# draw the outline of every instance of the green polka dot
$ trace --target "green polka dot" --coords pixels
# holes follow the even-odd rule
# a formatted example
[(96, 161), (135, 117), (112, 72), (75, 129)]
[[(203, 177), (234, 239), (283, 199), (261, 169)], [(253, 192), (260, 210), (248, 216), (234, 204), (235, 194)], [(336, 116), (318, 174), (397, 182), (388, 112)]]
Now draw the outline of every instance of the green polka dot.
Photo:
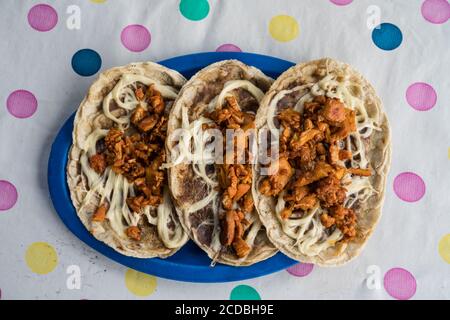
[(235, 287), (232, 291), (230, 295), (230, 300), (261, 300), (261, 298), (259, 294), (255, 289), (250, 286), (246, 285), (240, 285)]
[(208, 15), (210, 8), (209, 4), (207, 0), (181, 0), (180, 3), (179, 8), (182, 15), (189, 20), (198, 21), (203, 19)]

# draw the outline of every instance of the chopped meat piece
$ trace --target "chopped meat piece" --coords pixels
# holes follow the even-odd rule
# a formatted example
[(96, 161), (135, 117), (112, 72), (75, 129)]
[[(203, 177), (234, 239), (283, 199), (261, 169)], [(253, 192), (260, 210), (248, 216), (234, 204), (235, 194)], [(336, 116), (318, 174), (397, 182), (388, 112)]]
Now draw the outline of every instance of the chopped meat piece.
[(99, 206), (94, 213), (92, 217), (92, 221), (101, 222), (103, 222), (104, 221), (106, 217), (107, 209), (106, 205), (102, 204), (104, 205)]
[(282, 191), (289, 181), (292, 176), (294, 172), (291, 166), (286, 158), (281, 158), (274, 162), (269, 166), (268, 172), (269, 174), (268, 181), (269, 179), (269, 187), (263, 180), (263, 184), (260, 187), (260, 191), (264, 194), (269, 196), (274, 195), (278, 195)]
[(289, 127), (300, 128), (301, 114), (293, 109), (289, 108), (282, 111), (280, 113), (277, 117), (279, 121), (283, 124), (284, 127)]
[(311, 119), (305, 119), (303, 127), (303, 130), (306, 131), (310, 130), (314, 128), (314, 125)]
[(329, 148), (329, 159), (331, 164), (336, 164), (339, 160), (339, 148), (335, 145), (331, 145)]
[(317, 198), (316, 195), (308, 195), (300, 200), (299, 202), (295, 203), (294, 208), (295, 209), (300, 209), (305, 211), (310, 209), (314, 207), (315, 206), (317, 202)]
[(116, 128), (111, 128), (108, 132), (107, 136), (105, 138), (105, 142), (107, 146), (108, 147), (113, 146), (123, 138), (123, 132), (120, 130)]
[(338, 125), (346, 120), (346, 114), (344, 104), (337, 99), (327, 99), (325, 103), (325, 105), (321, 113), (322, 116), (329, 122), (334, 125)]
[(280, 215), (282, 220), (283, 218), (284, 220), (289, 218), (292, 214), (292, 209), (288, 208), (284, 208), (281, 212)]
[(267, 178), (261, 182), (259, 189), (260, 192), (265, 195), (270, 196), (272, 192), (271, 187), (270, 180)]
[(141, 209), (143, 206), (144, 197), (142, 196), (138, 196), (136, 197), (130, 197), (126, 199), (127, 204), (132, 211), (137, 213), (141, 211)]
[(331, 138), (332, 142), (333, 142), (344, 139), (351, 133), (356, 131), (356, 122), (355, 113), (353, 110), (345, 109), (346, 117), (344, 121), (339, 125), (339, 130), (335, 133), (333, 134)]
[(331, 175), (319, 181), (317, 187), (315, 191), (319, 200), (324, 207), (330, 207), (338, 205), (342, 205), (344, 201), (346, 196), (346, 192), (345, 188), (341, 187), (340, 182), (341, 181), (334, 176), (335, 175)]
[(372, 173), (370, 169), (352, 168), (347, 169), (347, 171), (354, 175), (363, 176), (368, 177), (372, 175)]
[(146, 132), (152, 129), (157, 123), (159, 119), (159, 118), (156, 114), (152, 115), (143, 119), (143, 120), (139, 122), (138, 127), (141, 131)]
[(246, 256), (250, 253), (251, 249), (251, 247), (241, 238), (236, 238), (233, 242), (233, 247), (235, 251), (237, 256), (240, 258), (242, 258)]
[(165, 104), (162, 96), (160, 95), (162, 94), (158, 94), (153, 96), (150, 98), (150, 103), (152, 107), (152, 111), (158, 114), (160, 114), (164, 112), (165, 108)]
[(236, 111), (240, 111), (240, 108), (238, 103), (236, 97), (232, 96), (229, 96), (225, 98), (226, 101), (231, 108)]
[(231, 116), (231, 112), (229, 109), (225, 108), (222, 109), (218, 111), (216, 111), (212, 114), (212, 118), (218, 122), (220, 125), (223, 121), (224, 122), (230, 118)]
[(250, 213), (253, 211), (254, 203), (252, 195), (249, 191), (248, 193), (246, 193), (243, 199), (243, 203), (241, 207), (242, 209), (245, 213)]
[(126, 233), (128, 237), (134, 240), (139, 241), (141, 240), (141, 230), (136, 226), (131, 226), (126, 229)]
[(311, 101), (313, 102), (305, 102), (304, 105), (304, 111), (305, 115), (312, 115), (318, 111), (316, 110), (319, 110), (322, 104), (316, 101)]
[(307, 144), (301, 147), (298, 151), (296, 150), (289, 154), (290, 156), (294, 156), (298, 157), (296, 162), (302, 170), (310, 170), (314, 168), (314, 162), (316, 158), (317, 154), (316, 149), (316, 145), (313, 143), (307, 143)]
[(237, 190), (233, 198), (233, 201), (237, 201), (243, 196), (250, 190), (250, 184), (239, 184), (236, 189)]
[(284, 150), (281, 151), (285, 151), (286, 147), (287, 146), (290, 139), (292, 135), (292, 129), (289, 127), (285, 127), (282, 132), (282, 134), (280, 138), (281, 145)]
[(140, 121), (141, 121), (146, 117), (147, 113), (145, 109), (140, 105), (138, 105), (135, 109), (131, 115), (130, 120), (132, 124), (137, 125), (138, 125)]
[(299, 148), (304, 145), (308, 142), (313, 139), (318, 135), (321, 134), (321, 131), (316, 129), (309, 129), (311, 130), (304, 131), (301, 133), (299, 137), (294, 136), (292, 142), (291, 140), (291, 145), (294, 150)]
[(347, 160), (352, 158), (352, 152), (348, 150), (339, 150), (339, 159), (342, 160)]
[(332, 166), (324, 162), (318, 162), (315, 166), (313, 171), (309, 171), (304, 174), (300, 176), (294, 184), (294, 186), (299, 187), (308, 185), (319, 180), (328, 176), (333, 170)]
[(317, 154), (321, 155), (325, 155), (326, 153), (326, 149), (323, 143), (318, 143), (316, 146), (316, 148)]
[(336, 167), (334, 172), (334, 176), (335, 175), (337, 179), (341, 180), (345, 175), (347, 173), (347, 169), (344, 167), (338, 166), (334, 166)]
[(235, 218), (236, 213), (234, 210), (230, 210), (225, 213), (225, 218), (221, 220), (221, 233), (220, 237), (222, 245), (227, 246), (231, 245), (232, 244), (235, 237), (235, 227), (236, 223)]
[(325, 131), (329, 130), (329, 125), (323, 122), (319, 122), (317, 126), (320, 131), (323, 132), (327, 132)]
[(251, 169), (247, 164), (247, 167), (241, 164), (238, 164), (234, 166), (236, 175), (241, 183), (250, 184), (251, 184), (252, 180), (252, 173)]
[(325, 228), (329, 228), (335, 224), (336, 220), (336, 219), (331, 216), (330, 216), (326, 213), (325, 213), (321, 215), (320, 219), (322, 224)]
[(97, 153), (89, 158), (89, 161), (90, 167), (97, 173), (102, 175), (106, 168), (106, 159), (104, 154), (99, 154)]
[(226, 209), (231, 209), (232, 204), (232, 200), (235, 196), (237, 192), (238, 176), (237, 178), (234, 166), (230, 165), (228, 168), (227, 177), (227, 186), (224, 192), (223, 197), (223, 203)]
[(242, 130), (245, 132), (246, 131), (250, 129), (254, 129), (255, 127), (255, 116), (252, 114), (248, 113), (244, 113), (243, 118)]
[(142, 101), (144, 99), (145, 95), (142, 88), (139, 88), (135, 90), (135, 95), (138, 101)]
[(216, 165), (216, 169), (219, 185), (222, 189), (223, 189), (227, 188), (228, 184), (227, 172), (226, 167), (227, 169), (227, 165)]
[(341, 206), (333, 208), (333, 216), (336, 221), (336, 225), (341, 231), (344, 235), (344, 240), (348, 241), (352, 239), (356, 236), (356, 215), (353, 209), (349, 208), (345, 208)]
[(311, 192), (307, 186), (303, 186), (297, 187), (299, 186), (294, 186), (292, 189), (292, 194), (284, 196), (284, 200), (287, 201), (297, 203), (299, 202)]

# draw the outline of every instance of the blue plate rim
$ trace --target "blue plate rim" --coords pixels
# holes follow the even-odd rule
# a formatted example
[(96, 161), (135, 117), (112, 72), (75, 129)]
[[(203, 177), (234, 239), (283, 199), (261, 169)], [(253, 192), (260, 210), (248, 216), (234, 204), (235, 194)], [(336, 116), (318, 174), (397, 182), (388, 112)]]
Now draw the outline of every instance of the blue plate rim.
[[(218, 264), (214, 267), (203, 265), (185, 265), (166, 259), (155, 258), (147, 259), (136, 258), (123, 255), (92, 236), (80, 221), (76, 213), (71, 201), (66, 179), (66, 168), (70, 147), (72, 143), (72, 137), (74, 113), (66, 121), (59, 131), (52, 145), (48, 163), (48, 186), (51, 200), (56, 212), (67, 228), (77, 237), (94, 250), (110, 259), (127, 267), (162, 278), (185, 282), (212, 283), (239, 281), (259, 277), (283, 270), (299, 262), (297, 262), (280, 253), (266, 260), (247, 267), (236, 267)], [(295, 64), (291, 62), (270, 56), (244, 52), (201, 52), (171, 58), (163, 60), (157, 63), (181, 72), (194, 74), (193, 70), (202, 68), (212, 63), (229, 59), (237, 59), (247, 64), (255, 66), (267, 74), (279, 74)]]

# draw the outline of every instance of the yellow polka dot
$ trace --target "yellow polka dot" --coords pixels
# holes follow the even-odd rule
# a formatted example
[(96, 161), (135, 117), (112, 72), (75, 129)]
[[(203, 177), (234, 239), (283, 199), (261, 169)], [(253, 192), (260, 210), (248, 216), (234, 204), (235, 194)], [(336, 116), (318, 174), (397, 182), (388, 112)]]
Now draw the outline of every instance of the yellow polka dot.
[(28, 247), (26, 251), (25, 258), (26, 262), (28, 266), (34, 273), (41, 274), (45, 274), (49, 273), (54, 270), (58, 263), (58, 257), (56, 252), (54, 248), (49, 244), (45, 242), (35, 242)]
[(96, 3), (103, 3), (107, 1), (105, 0), (90, 0), (91, 2)]
[(439, 253), (444, 260), (445, 261), (450, 264), (450, 234), (448, 234), (441, 238), (438, 248), (439, 252)]
[(448, 148), (448, 159), (450, 159), (450, 148)]
[(149, 295), (153, 293), (157, 286), (157, 282), (156, 277), (152, 276), (146, 274), (132, 269), (128, 269), (125, 274), (125, 282), (127, 287), (129, 291), (138, 296), (144, 297)]
[(298, 36), (299, 32), (299, 27), (298, 23), (295, 18), (287, 15), (279, 15), (272, 18), (269, 24), (269, 32), (272, 37), (276, 40), (283, 42), (287, 42), (293, 40)]

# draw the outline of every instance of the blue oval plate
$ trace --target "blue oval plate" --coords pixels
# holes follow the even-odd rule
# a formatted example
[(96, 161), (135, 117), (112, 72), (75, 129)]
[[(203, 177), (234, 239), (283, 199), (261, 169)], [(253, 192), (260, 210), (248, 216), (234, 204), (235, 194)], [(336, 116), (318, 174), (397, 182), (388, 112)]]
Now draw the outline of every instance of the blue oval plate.
[[(80, 221), (72, 204), (66, 180), (66, 168), (69, 150), (71, 146), (74, 115), (72, 115), (60, 130), (52, 146), (48, 166), (48, 183), (51, 199), (58, 214), (68, 229), (89, 246), (109, 258), (130, 268), (160, 277), (181, 281), (198, 282), (225, 282), (242, 280), (262, 276), (285, 269), (295, 264), (297, 262), (280, 253), (271, 258), (248, 267), (235, 267), (219, 264), (214, 267), (210, 267), (210, 258), (190, 240), (183, 248), (174, 255), (166, 259), (153, 258), (149, 259), (140, 259), (122, 255), (103, 243), (97, 240), (91, 235)], [(293, 63), (273, 57), (249, 53), (221, 52), (208, 52), (181, 56), (158, 62), (167, 67), (178, 71), (188, 79), (198, 71), (212, 63), (223, 60), (236, 59), (260, 69), (267, 75), (276, 78), (284, 71), (293, 65)]]

